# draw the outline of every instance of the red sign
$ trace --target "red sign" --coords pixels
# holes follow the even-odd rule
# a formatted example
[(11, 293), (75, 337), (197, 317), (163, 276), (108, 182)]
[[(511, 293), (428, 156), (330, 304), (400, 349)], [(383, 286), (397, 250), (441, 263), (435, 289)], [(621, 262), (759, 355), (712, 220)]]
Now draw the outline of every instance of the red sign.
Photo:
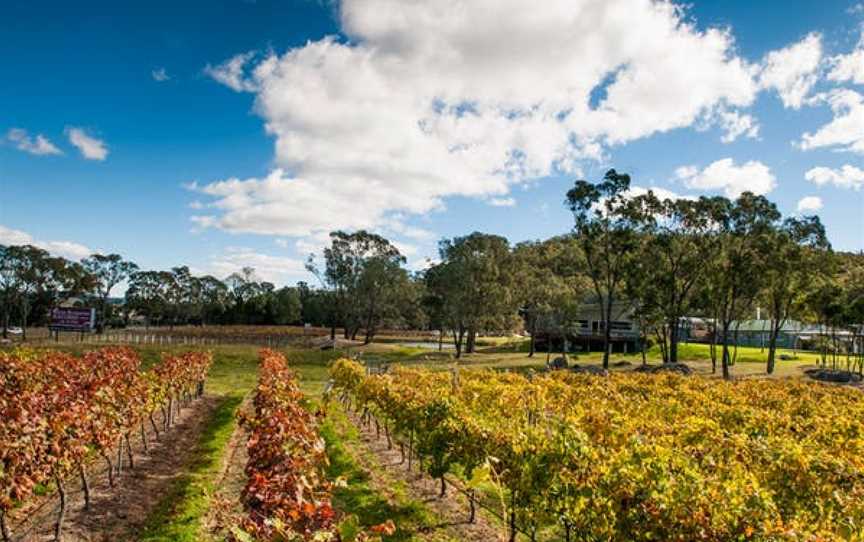
[(51, 320), (50, 329), (55, 330), (82, 331), (89, 331), (93, 329), (95, 324), (95, 309), (89, 308), (78, 308), (65, 307), (53, 309), (51, 313)]

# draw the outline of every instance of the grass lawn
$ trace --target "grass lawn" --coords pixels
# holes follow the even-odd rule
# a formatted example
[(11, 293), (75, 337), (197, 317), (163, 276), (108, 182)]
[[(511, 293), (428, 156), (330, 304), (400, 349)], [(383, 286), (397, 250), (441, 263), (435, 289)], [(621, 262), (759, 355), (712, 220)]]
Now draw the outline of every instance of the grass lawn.
[[(352, 346), (339, 349), (342, 354), (357, 356), (371, 363), (397, 363), (445, 368), (457, 363), (455, 352), (389, 343), (375, 343), (365, 346)], [(530, 369), (539, 370), (545, 367), (547, 356), (545, 352), (539, 352), (529, 358), (524, 339), (501, 338), (497, 345), (479, 347), (476, 353), (463, 355), (457, 364), (463, 367), (490, 368), (523, 371)], [(819, 356), (811, 352), (796, 352), (778, 349), (774, 377), (803, 377), (803, 369), (819, 364)], [(749, 377), (766, 376), (767, 350), (754, 347), (739, 347), (737, 351), (737, 361), (731, 369), (733, 376)], [(712, 376), (709, 346), (704, 344), (680, 344), (679, 349), (679, 359), (692, 367), (696, 372), (705, 376)], [(622, 354), (616, 353), (610, 357), (611, 370), (620, 371), (628, 370), (641, 362), (641, 355), (637, 353)], [(600, 365), (602, 361), (602, 352), (591, 352), (568, 356), (569, 362), (583, 365)], [(647, 354), (648, 363), (661, 363), (662, 359), (659, 348), (652, 348)], [(628, 360), (632, 365), (628, 367), (617, 367), (613, 364)], [(782, 354), (795, 359), (780, 360)], [(560, 353), (552, 353), (552, 358), (560, 356)], [(718, 362), (717, 376), (719, 376), (720, 370)]]

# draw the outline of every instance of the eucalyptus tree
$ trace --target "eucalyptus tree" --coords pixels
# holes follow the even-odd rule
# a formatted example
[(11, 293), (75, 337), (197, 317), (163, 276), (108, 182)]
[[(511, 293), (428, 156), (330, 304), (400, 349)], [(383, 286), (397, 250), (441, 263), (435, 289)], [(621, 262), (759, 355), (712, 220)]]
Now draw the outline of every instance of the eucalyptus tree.
[(518, 301), (515, 291), (514, 276), (509, 243), (505, 237), (475, 232), (466, 236), (442, 240), (439, 244), (439, 254), (441, 262), (427, 273), (427, 285), (440, 299), (441, 316), (449, 329), (453, 332), (457, 358), (461, 357), (463, 351), (470, 353), (474, 351), (476, 336), (482, 330), (501, 330), (511, 327), (517, 309)]
[[(43, 249), (31, 245), (5, 246), (0, 264), (4, 295), (10, 302), (10, 306), (5, 311), (10, 311), (13, 306), (17, 306), (20, 317), (22, 332), (22, 339), (26, 341), (26, 332), (33, 298), (58, 280), (58, 274), (62, 271), (58, 261), (63, 259), (52, 258), (48, 252)], [(4, 316), (5, 321), (9, 319), (8, 312)]]
[(222, 281), (211, 275), (205, 275), (196, 279), (197, 285), (196, 289), (198, 296), (197, 306), (199, 307), (199, 316), (201, 324), (206, 326), (208, 324), (216, 321), (224, 315), (228, 301), (228, 287)]
[(301, 317), (301, 305), (300, 296), (297, 288), (289, 287), (283, 287), (273, 291), (269, 301), (268, 318), (273, 324), (280, 325), (284, 325), (297, 323)]
[(410, 298), (410, 279), (408, 273), (403, 267), (406, 259), (396, 252), (372, 256), (364, 263), (362, 271), (358, 279), (354, 295), (358, 319), (365, 332), (364, 344), (370, 344), (382, 322), (386, 319), (395, 320), (400, 316), (403, 302), (407, 302)]
[(133, 262), (125, 259), (117, 254), (102, 255), (97, 253), (83, 259), (81, 263), (87, 271), (96, 278), (96, 291), (99, 302), (99, 332), (104, 328), (106, 316), (107, 302), (111, 292), (118, 284), (129, 278), (131, 274), (138, 270), (138, 266)]
[[(536, 347), (536, 334), (541, 327), (553, 327), (557, 330), (562, 327), (556, 324), (566, 320), (562, 315), (571, 314), (573, 305), (581, 302), (588, 287), (581, 271), (582, 257), (577, 240), (571, 235), (550, 238), (544, 241), (530, 241), (517, 244), (513, 250), (513, 268), (516, 297), (520, 305), (519, 309), (530, 337), (529, 348), (529, 357), (533, 357)], [(550, 325), (541, 326), (542, 322)]]
[(324, 268), (319, 270), (312, 255), (307, 263), (307, 269), (318, 277), (324, 287), (330, 292), (332, 316), (331, 321), (331, 338), (335, 339), (336, 324), (342, 323), (345, 339), (354, 339), (362, 326), (366, 326), (367, 340), (371, 341), (380, 320), (391, 307), (395, 294), (408, 276), (402, 267), (406, 261), (397, 248), (384, 237), (364, 230), (353, 232), (335, 231), (330, 234), (331, 244), (323, 250)]
[(768, 305), (770, 320), (768, 344), (767, 374), (774, 373), (777, 341), (781, 330), (795, 310), (802, 304), (809, 286), (824, 269), (821, 262), (827, 257), (827, 252), (830, 248), (824, 227), (817, 216), (801, 217), (789, 217), (778, 227), (763, 238), (765, 242), (763, 249), (767, 257), (764, 273), (765, 290), (764, 298)]
[(129, 277), (129, 284), (125, 296), (126, 307), (145, 317), (145, 327), (149, 328), (150, 325), (163, 319), (168, 311), (169, 297), (167, 290), (166, 273), (158, 271), (136, 271)]
[(624, 206), (623, 212), (629, 215), (635, 224), (640, 238), (639, 265), (632, 265), (628, 282), (641, 283), (641, 291), (638, 295), (641, 316), (647, 320), (663, 320), (659, 335), (664, 361), (677, 364), (681, 324), (681, 319), (689, 314), (694, 307), (705, 272), (705, 253), (715, 253), (722, 239), (717, 227), (723, 220), (722, 212), (724, 208), (722, 198), (674, 199), (657, 197), (652, 190), (647, 193), (631, 198)]
[(717, 220), (716, 233), (720, 238), (715, 253), (703, 253), (705, 259), (703, 265), (708, 266), (708, 276), (706, 281), (707, 297), (716, 318), (714, 330), (719, 333), (722, 344), (721, 364), (723, 377), (727, 379), (731, 378), (730, 367), (733, 362), (729, 347), (733, 332), (733, 323), (748, 314), (765, 283), (765, 271), (768, 258), (764, 249), (768, 238), (773, 234), (774, 228), (781, 215), (774, 204), (763, 196), (745, 192), (733, 202), (720, 197), (711, 200), (716, 208), (712, 211)]
[(575, 224), (573, 231), (581, 246), (585, 269), (600, 308), (604, 334), (603, 339), (604, 348), (603, 367), (608, 369), (611, 340), (612, 311), (624, 288), (628, 267), (636, 256), (637, 238), (632, 217), (624, 211), (627, 204), (631, 176), (610, 169), (597, 184), (579, 179), (567, 193), (565, 203), (573, 214)]
[(18, 293), (18, 280), (15, 270), (15, 260), (16, 256), (13, 247), (0, 244), (0, 309), (2, 321), (2, 336), (4, 339), (8, 338), (8, 329), (10, 324), (11, 314), (16, 302)]

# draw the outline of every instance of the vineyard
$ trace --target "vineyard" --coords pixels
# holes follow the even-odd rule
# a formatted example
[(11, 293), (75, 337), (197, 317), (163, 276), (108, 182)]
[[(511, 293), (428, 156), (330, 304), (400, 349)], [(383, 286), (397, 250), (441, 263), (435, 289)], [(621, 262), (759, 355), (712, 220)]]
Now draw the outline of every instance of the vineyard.
[(457, 473), (469, 487), (474, 479), (490, 481), (510, 530), (510, 541), (521, 531), (531, 539), (576, 540), (864, 540), (864, 397), (859, 390), (787, 381), (749, 380), (722, 382), (671, 375), (614, 374), (604, 378), (571, 374), (525, 377), (516, 374), (477, 370), (447, 373), (401, 367), (384, 374), (368, 374), (363, 366), (350, 360), (339, 360), (330, 368), (336, 396), (397, 442), (409, 459), (415, 457), (430, 476), (440, 479), (442, 494), (446, 491), (445, 476)]
[[(212, 353), (111, 346), (92, 350), (12, 350), (0, 355), (0, 513), (4, 540), (105, 540), (272, 542), (283, 541), (364, 542), (517, 540), (521, 541), (738, 540), (864, 540), (864, 396), (859, 389), (788, 379), (745, 379), (729, 382), (695, 376), (617, 372), (602, 377), (563, 371), (537, 374), (465, 368), (442, 370), (333, 359), (338, 354), (307, 349), (276, 350), (223, 346)], [(105, 508), (116, 506), (116, 529), (88, 538)], [(161, 478), (196, 479), (190, 488), (179, 493)], [(126, 503), (140, 507), (141, 517), (124, 525)], [(155, 455), (159, 471), (147, 470)], [(203, 427), (221, 427), (218, 437)], [(195, 442), (213, 443), (195, 451)], [(202, 418), (186, 422), (196, 410)], [(25, 517), (38, 508), (35, 521)]]
[(106, 462), (111, 487), (122, 472), (124, 461), (133, 469), (132, 439), (139, 434), (141, 446), (146, 450), (148, 443), (145, 427), (148, 423), (156, 436), (172, 427), (182, 407), (203, 394), (205, 379), (212, 361), (212, 354), (203, 352), (191, 352), (175, 356), (166, 355), (159, 364), (148, 371), (142, 371), (140, 355), (128, 348), (111, 347), (87, 352), (81, 356), (49, 351), (0, 353), (0, 463), (0, 525), (4, 542), (11, 540), (12, 534), (7, 519), (9, 512), (32, 497), (37, 488), (54, 483), (61, 503), (54, 527), (54, 540), (61, 539), (65, 513), (69, 478), (78, 477), (82, 486), (86, 508), (90, 508), (90, 483), (88, 477), (88, 465), (99, 456)]
[(318, 434), (316, 419), (303, 405), (303, 396), (283, 355), (270, 350), (261, 350), (260, 379), (254, 401), (254, 414), (243, 422), (250, 432), (247, 447), (249, 458), (245, 469), (248, 479), (241, 496), (247, 515), (233, 530), (234, 537), (241, 541), (253, 540), (260, 541), (304, 540), (349, 542), (367, 540), (380, 534), (393, 533), (392, 523), (373, 526), (369, 534), (361, 532), (353, 526), (353, 518), (337, 526), (337, 515), (330, 502), (332, 483), (326, 479), (324, 472), (327, 462), (324, 442)]

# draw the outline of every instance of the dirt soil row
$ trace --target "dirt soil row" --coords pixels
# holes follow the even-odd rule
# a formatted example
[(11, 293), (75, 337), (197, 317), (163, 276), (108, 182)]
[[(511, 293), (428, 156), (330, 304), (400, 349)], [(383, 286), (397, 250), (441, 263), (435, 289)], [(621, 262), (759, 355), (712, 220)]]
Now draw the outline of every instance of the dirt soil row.
[[(133, 433), (132, 440), (134, 469), (130, 469), (125, 453), (122, 473), (112, 489), (109, 485), (107, 464), (100, 458), (95, 459), (87, 466), (90, 481), (91, 505), (89, 510), (84, 510), (84, 493), (78, 475), (72, 476), (66, 481), (67, 506), (62, 537), (63, 542), (112, 542), (136, 540), (149, 515), (194, 458), (198, 439), (206, 423), (217, 407), (220, 398), (207, 394), (182, 410), (175, 424), (166, 433), (160, 429), (159, 440), (148, 423), (145, 432), (148, 443), (148, 452), (144, 452), (140, 432)], [(17, 542), (41, 542), (53, 539), (54, 526), (59, 506), (59, 497), (54, 490), (50, 495), (33, 499), (12, 515), (13, 540)]]

